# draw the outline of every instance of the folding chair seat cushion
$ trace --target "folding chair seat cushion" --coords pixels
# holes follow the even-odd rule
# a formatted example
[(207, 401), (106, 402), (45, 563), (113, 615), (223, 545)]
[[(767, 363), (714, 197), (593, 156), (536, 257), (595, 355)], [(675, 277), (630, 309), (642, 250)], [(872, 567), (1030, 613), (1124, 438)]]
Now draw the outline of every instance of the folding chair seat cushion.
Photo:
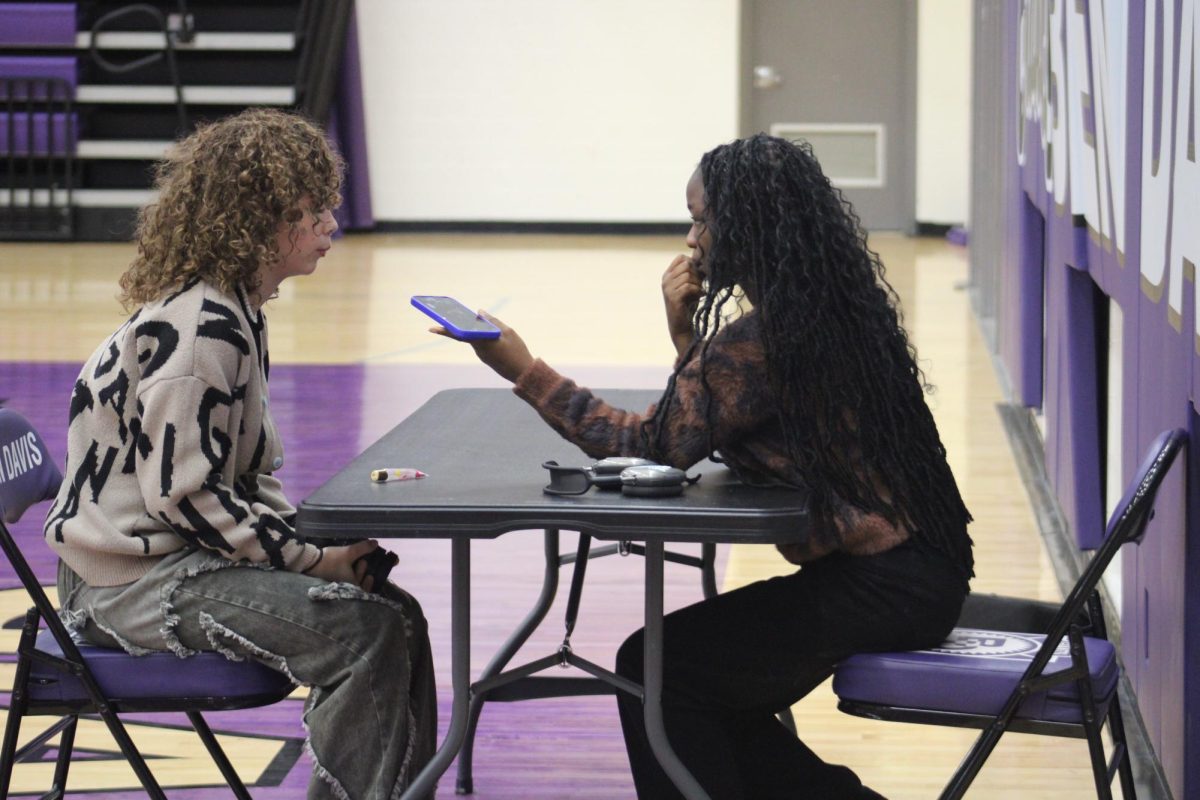
[[(238, 707), (273, 702), (289, 694), (294, 687), (286, 675), (252, 660), (235, 662), (218, 653), (205, 651), (186, 658), (164, 651), (135, 657), (122, 650), (80, 643), (78, 648), (104, 695), (119, 706), (160, 705), (183, 708), (208, 705), (213, 708)], [(90, 696), (77, 678), (34, 659), (29, 683), (31, 703), (70, 706), (90, 704)], [(43, 629), (37, 636), (37, 649), (62, 659), (62, 650), (48, 629)]]
[[(917, 651), (855, 654), (838, 665), (832, 689), (840, 699), (865, 704), (979, 715), (998, 715), (1044, 641), (1045, 635), (955, 628), (940, 647)], [(1025, 698), (1016, 713), (1016, 719), (1080, 724), (1082, 719), (1077, 682), (1069, 681)], [(1114, 645), (1109, 640), (1083, 637), (1096, 703), (1103, 709), (1116, 689), (1119, 673)], [(1064, 639), (1043, 672), (1048, 675), (1071, 667), (1068, 641)]]

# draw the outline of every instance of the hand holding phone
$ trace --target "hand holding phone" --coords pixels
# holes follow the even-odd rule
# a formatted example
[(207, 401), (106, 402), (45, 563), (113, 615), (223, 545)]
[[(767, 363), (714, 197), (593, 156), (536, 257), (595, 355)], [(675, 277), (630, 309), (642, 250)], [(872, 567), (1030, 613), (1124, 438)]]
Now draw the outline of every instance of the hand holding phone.
[(515, 382), (535, 361), (521, 337), (511, 328), (498, 319), (486, 313), (475, 314), (454, 301), (462, 311), (456, 313), (463, 316), (451, 319), (450, 313), (442, 314), (445, 309), (443, 305), (427, 302), (451, 299), (442, 297), (415, 296), (412, 304), (443, 324), (441, 330), (433, 329), (434, 333), (448, 337), (463, 340), (472, 347), (479, 359), (504, 379)]
[(467, 341), (500, 338), (501, 330), (455, 299), (447, 296), (412, 296), (411, 304), (442, 325), (453, 338)]

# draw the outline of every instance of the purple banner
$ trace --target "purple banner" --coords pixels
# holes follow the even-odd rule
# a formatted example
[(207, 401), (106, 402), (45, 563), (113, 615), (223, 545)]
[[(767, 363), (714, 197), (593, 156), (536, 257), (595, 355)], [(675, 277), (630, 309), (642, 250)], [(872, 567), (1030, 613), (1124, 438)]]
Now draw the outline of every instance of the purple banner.
[[(1106, 468), (1128, 478), (1147, 443), (1165, 427), (1193, 428), (1194, 402), (1200, 388), (1200, 329), (1197, 318), (1195, 265), (1200, 258), (1200, 170), (1195, 155), (1200, 121), (1197, 62), (1200, 0), (1149, 0), (1145, 3), (1023, 0), (1016, 34), (1018, 54), (1018, 166), (1026, 207), (1014, 212), (1039, 216), (1020, 225), (1021, 274), (1043, 271), (1043, 319), (1006, 311), (1004, 320), (1020, 319), (1019, 330), (1003, 334), (1001, 341), (1020, 341), (1001, 350), (1011, 374), (1027, 367), (1030, 352), (1045, 353), (1041, 405), (1045, 415), (1047, 468), (1064, 513), (1081, 547), (1094, 548), (1102, 535)], [(1123, 651), (1159, 759), (1176, 796), (1200, 798), (1200, 676), (1189, 680), (1184, 652), (1200, 652), (1200, 589), (1189, 587), (1188, 576), (1200, 574), (1200, 548), (1186, 546), (1198, 536), (1196, 519), (1186, 512), (1183, 470), (1176, 470), (1144, 545), (1126, 552), (1123, 570)], [(1122, 368), (1109, 374), (1110, 350)], [(1028, 404), (1030, 395), (1018, 384), (1018, 397)], [(1015, 305), (1026, 310), (1030, 299), (1021, 297)]]

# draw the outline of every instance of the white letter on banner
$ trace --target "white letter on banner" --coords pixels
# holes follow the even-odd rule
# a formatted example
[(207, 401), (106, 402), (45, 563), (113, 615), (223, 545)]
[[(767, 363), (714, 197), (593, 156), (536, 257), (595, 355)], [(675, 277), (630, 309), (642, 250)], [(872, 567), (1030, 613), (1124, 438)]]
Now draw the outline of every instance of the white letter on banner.
[[(1173, 74), (1174, 2), (1153, 0), (1146, 3), (1144, 43), (1142, 139), (1142, 177), (1140, 267), (1143, 287), (1149, 288), (1151, 298), (1156, 302), (1160, 299), (1167, 259), (1167, 239), (1170, 207), (1173, 151), (1172, 151), (1174, 84)], [(1156, 17), (1159, 10), (1164, 14), (1161, 20)], [(1162, 77), (1156, 82), (1156, 74)]]
[(1110, 238), (1117, 253), (1123, 256), (1125, 252), (1124, 231), (1127, 175), (1126, 171), (1127, 155), (1126, 151), (1128, 50), (1128, 5), (1123, 2), (1099, 2), (1092, 0), (1089, 17), (1091, 36), (1093, 101), (1096, 132), (1096, 165), (1100, 227), (1096, 228), (1105, 238)]
[[(1045, 58), (1045, 21), (1044, 0), (1025, 0), (1022, 4), (1019, 20), (1018, 87), (1018, 104), (1020, 111), (1017, 122), (1018, 165), (1025, 166), (1029, 146), (1034, 146), (1034, 142), (1026, 142), (1026, 123), (1038, 123), (1040, 131), (1045, 129), (1042, 123), (1042, 113), (1047, 93), (1043, 88), (1046, 79)], [(1043, 142), (1039, 141), (1036, 146), (1042, 146)]]
[(1046, 98), (1048, 106), (1044, 118), (1046, 122), (1043, 135), (1049, 157), (1047, 161), (1046, 189), (1053, 194), (1056, 207), (1062, 209), (1066, 200), (1069, 179), (1068, 164), (1068, 123), (1066, 55), (1064, 51), (1065, 21), (1062, 2), (1055, 2), (1052, 8), (1049, 23), (1049, 52), (1051, 77), (1050, 90)]
[(1182, 312), (1185, 270), (1185, 261), (1193, 266), (1187, 277), (1195, 283), (1194, 269), (1200, 258), (1200, 171), (1196, 158), (1196, 132), (1200, 119), (1200, 112), (1195, 101), (1197, 82), (1196, 68), (1197, 0), (1183, 0), (1180, 24), (1180, 63), (1176, 94), (1177, 120), (1175, 130), (1174, 180), (1171, 237), (1169, 253), (1169, 305), (1172, 323), (1179, 329)]
[(1096, 153), (1099, 142), (1088, 134), (1084, 123), (1087, 109), (1094, 105), (1094, 92), (1088, 61), (1088, 47), (1085, 10), (1082, 4), (1075, 3), (1072, 11), (1067, 11), (1067, 101), (1070, 149), (1069, 181), (1071, 198), (1071, 214), (1083, 214), (1094, 231), (1103, 232), (1102, 217), (1097, 216), (1097, 186)]

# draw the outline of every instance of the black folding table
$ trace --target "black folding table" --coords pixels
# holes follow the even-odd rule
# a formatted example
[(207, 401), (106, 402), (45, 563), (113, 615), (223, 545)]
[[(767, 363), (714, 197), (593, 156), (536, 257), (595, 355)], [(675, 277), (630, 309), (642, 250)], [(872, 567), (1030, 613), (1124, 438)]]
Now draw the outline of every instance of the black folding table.
[[(472, 699), (505, 685), (529, 680), (537, 670), (568, 663), (617, 688), (642, 696), (649, 741), (660, 764), (688, 799), (708, 798), (671, 749), (663, 725), (661, 702), (664, 544), (672, 542), (715, 543), (772, 543), (800, 539), (807, 533), (807, 497), (803, 492), (745, 486), (720, 465), (704, 461), (691, 470), (704, 476), (677, 498), (635, 498), (596, 489), (579, 496), (552, 496), (541, 492), (549, 478), (542, 462), (584, 466), (592, 461), (550, 428), (534, 410), (506, 389), (457, 389), (440, 392), (333, 477), (300, 505), (298, 529), (308, 537), (449, 538), (452, 543), (451, 583), (452, 717), (447, 736), (433, 759), (402, 796), (407, 799), (428, 794), (466, 741)], [(504, 673), (506, 663), (537, 626), (552, 600), (556, 582), (549, 579), (551, 558), (558, 569), (557, 535), (563, 529), (645, 551), (645, 673), (640, 687), (566, 650)], [(470, 540), (489, 539), (518, 530), (542, 530), (546, 538), (547, 577), (537, 609), (530, 613), (475, 683), (470, 678)], [(611, 390), (596, 393), (615, 406), (641, 411), (659, 398), (655, 391)], [(424, 479), (385, 483), (371, 482), (372, 469), (415, 465), (430, 475)]]

